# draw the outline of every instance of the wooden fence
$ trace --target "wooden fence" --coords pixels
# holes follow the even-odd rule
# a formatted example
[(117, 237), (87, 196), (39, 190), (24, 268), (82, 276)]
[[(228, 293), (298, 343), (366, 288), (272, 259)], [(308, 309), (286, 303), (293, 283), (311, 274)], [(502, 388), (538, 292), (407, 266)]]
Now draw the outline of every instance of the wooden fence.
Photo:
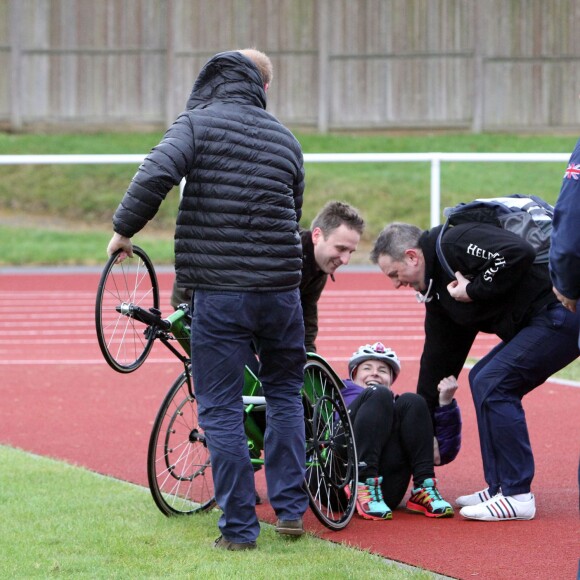
[(50, 125), (61, 127), (95, 126), (166, 127), (182, 109), (198, 72), (209, 57), (219, 51), (255, 46), (271, 55), (276, 75), (269, 94), (269, 109), (289, 126), (309, 126), (319, 130), (437, 128), (482, 131), (578, 131), (580, 127), (580, 35), (578, 31), (580, 0), (0, 0), (0, 125), (15, 130)]

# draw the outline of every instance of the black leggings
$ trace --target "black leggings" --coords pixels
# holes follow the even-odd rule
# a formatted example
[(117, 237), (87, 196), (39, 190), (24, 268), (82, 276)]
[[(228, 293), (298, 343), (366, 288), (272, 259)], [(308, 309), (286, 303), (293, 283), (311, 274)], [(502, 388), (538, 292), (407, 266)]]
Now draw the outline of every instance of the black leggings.
[(350, 405), (349, 409), (355, 437), (359, 464), (363, 462), (367, 465), (359, 467), (359, 481), (363, 482), (370, 477), (383, 476), (382, 489), (384, 500), (391, 509), (397, 507), (405, 495), (411, 476), (416, 487), (426, 479), (434, 477), (433, 432), (432, 422), (426, 402), (421, 396), (414, 393), (405, 393), (394, 398), (392, 391), (384, 386), (374, 386), (365, 389)]

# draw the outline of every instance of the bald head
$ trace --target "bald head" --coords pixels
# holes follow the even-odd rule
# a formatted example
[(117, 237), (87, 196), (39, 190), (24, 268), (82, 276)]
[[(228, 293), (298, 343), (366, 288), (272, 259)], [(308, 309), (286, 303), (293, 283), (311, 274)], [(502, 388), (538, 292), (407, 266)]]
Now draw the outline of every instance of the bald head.
[(246, 49), (242, 49), (237, 52), (239, 52), (251, 60), (257, 67), (262, 77), (264, 86), (266, 87), (271, 83), (273, 76), (273, 67), (270, 58), (264, 53), (254, 48), (248, 48)]

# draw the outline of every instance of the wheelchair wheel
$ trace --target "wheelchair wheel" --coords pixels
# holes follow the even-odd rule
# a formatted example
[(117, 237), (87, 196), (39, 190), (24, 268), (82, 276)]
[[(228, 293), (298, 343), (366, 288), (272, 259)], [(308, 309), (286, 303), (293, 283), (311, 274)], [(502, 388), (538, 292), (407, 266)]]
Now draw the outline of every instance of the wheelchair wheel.
[(167, 516), (186, 515), (211, 509), (215, 504), (212, 470), (203, 432), (198, 423), (197, 401), (193, 393), (192, 380), (189, 373), (183, 372), (174, 383), (166, 396), (156, 417), (150, 438), (147, 459), (148, 482), (154, 501), (162, 513)]
[(133, 258), (126, 258), (122, 263), (115, 263), (120, 251), (116, 252), (108, 261), (102, 273), (98, 288), (95, 311), (95, 318), (97, 337), (102, 354), (109, 365), (118, 372), (129, 373), (140, 367), (147, 358), (155, 340), (153, 333), (147, 333), (147, 326), (121, 312), (121, 305), (135, 304), (147, 310), (159, 307), (159, 288), (153, 265), (146, 253), (137, 246), (133, 246)]
[[(352, 485), (358, 478), (358, 467), (354, 437), (349, 415), (340, 391), (342, 383), (323, 359), (310, 357), (305, 366), (305, 380), (302, 393), (305, 416), (307, 465), (306, 474), (306, 487), (309, 495), (310, 507), (320, 522), (331, 530), (340, 530), (348, 524), (354, 513), (356, 505), (356, 485)], [(351, 494), (344, 493), (347, 485), (351, 486)]]

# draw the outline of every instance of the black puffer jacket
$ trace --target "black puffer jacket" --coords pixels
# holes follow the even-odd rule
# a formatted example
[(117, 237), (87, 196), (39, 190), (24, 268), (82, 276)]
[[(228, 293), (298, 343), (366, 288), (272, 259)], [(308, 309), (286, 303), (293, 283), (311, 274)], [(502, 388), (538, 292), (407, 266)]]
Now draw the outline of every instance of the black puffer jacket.
[(266, 96), (260, 74), (254, 63), (239, 52), (227, 52), (215, 56), (204, 67), (195, 83), (185, 111), (179, 116), (158, 146), (153, 149), (140, 167), (113, 218), (114, 231), (129, 238), (142, 229), (155, 214), (168, 191), (186, 176), (186, 183), (178, 214), (175, 235), (176, 270), (178, 284), (183, 287), (243, 291), (289, 290), (299, 286), (302, 263), (301, 245), (298, 230), (304, 186), (303, 155), (298, 141), (277, 119), (265, 111)]

